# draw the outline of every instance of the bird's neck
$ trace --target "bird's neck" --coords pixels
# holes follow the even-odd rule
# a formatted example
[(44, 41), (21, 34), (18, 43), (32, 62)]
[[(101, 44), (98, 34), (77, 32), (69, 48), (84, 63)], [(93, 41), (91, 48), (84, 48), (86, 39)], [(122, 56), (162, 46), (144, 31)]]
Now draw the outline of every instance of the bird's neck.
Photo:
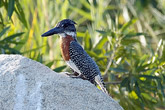
[(76, 41), (77, 41), (76, 32), (67, 32), (67, 31), (64, 33), (59, 34), (61, 38), (66, 38), (71, 37)]
[(62, 56), (65, 61), (69, 61), (70, 58), (69, 51), (70, 42), (73, 41), (74, 41), (76, 40), (72, 37), (68, 35), (64, 37), (60, 37), (60, 41), (62, 41), (60, 43)]

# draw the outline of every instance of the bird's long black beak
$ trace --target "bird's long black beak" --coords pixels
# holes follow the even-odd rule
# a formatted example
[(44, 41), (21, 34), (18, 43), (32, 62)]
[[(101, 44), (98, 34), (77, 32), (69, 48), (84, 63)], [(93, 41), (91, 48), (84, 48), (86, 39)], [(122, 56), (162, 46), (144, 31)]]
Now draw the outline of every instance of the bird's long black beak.
[(41, 35), (42, 37), (46, 37), (54, 34), (63, 33), (65, 31), (63, 29), (59, 27), (56, 27), (48, 31)]

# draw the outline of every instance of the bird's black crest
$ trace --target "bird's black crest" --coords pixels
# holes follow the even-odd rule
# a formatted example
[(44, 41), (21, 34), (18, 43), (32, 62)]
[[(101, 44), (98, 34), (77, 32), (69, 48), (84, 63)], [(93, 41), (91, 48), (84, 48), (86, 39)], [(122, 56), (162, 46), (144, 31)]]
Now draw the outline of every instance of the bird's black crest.
[(68, 25), (72, 25), (77, 24), (75, 22), (69, 19), (65, 19), (63, 20), (59, 22), (58, 21), (57, 27), (66, 27)]

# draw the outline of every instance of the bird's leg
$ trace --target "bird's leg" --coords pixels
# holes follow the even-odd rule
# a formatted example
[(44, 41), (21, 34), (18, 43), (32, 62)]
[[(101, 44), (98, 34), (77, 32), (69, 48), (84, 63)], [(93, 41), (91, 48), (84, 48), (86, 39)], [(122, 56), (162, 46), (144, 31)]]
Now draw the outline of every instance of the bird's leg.
[(74, 73), (72, 75), (78, 76), (79, 74), (71, 68), (69, 69)]
[(74, 76), (78, 76), (79, 74), (72, 69), (70, 67), (70, 70), (74, 73), (69, 73), (67, 72), (66, 74), (71, 77)]
[(82, 76), (82, 74), (80, 74), (76, 76), (72, 76), (72, 78), (81, 78)]
[(76, 76), (80, 75), (78, 73), (74, 71), (73, 74)]
[(76, 75), (66, 72), (65, 74), (71, 77)]
[(70, 76), (73, 78), (80, 78), (84, 80), (88, 80), (84, 75), (80, 74), (77, 76)]
[(84, 80), (89, 80), (83, 75), (78, 73), (71, 68), (70, 68), (73, 73), (72, 74), (68, 73), (66, 73), (67, 75), (73, 78), (80, 78)]

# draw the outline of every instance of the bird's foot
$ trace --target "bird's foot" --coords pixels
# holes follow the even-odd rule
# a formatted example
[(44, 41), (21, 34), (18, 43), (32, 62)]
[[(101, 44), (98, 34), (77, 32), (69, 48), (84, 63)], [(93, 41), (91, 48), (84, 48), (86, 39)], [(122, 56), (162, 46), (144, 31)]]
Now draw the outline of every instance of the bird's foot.
[(65, 74), (71, 77), (74, 77), (75, 75), (76, 74), (72, 74), (68, 72), (65, 73)]
[(80, 78), (84, 80), (89, 80), (83, 75), (81, 74), (77, 76), (70, 76), (73, 78)]
[(80, 78), (80, 76), (69, 76), (72, 78)]
[[(88, 80), (85, 76), (74, 71), (73, 72), (73, 73), (66, 72), (65, 74), (71, 77), (72, 78), (80, 78), (84, 80)], [(72, 69), (71, 68), (71, 70), (72, 70)]]
[(73, 73), (74, 76), (78, 76), (80, 74), (76, 72), (71, 68), (70, 69)]

